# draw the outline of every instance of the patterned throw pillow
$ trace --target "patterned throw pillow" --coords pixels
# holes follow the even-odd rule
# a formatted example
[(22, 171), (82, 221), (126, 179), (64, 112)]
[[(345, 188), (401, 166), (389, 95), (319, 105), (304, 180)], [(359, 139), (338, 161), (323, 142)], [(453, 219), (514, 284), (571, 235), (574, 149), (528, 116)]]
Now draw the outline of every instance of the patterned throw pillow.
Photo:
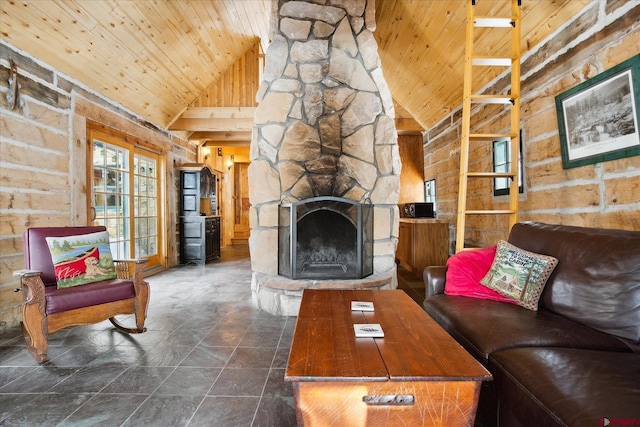
[(490, 269), (480, 283), (501, 294), (511, 298), (521, 306), (531, 310), (537, 311), (539, 298), (548, 279), (558, 263), (558, 259), (550, 256), (538, 254), (521, 249), (505, 241), (500, 240), (497, 246), (496, 256)]
[(448, 295), (458, 295), (481, 299), (486, 299), (503, 302), (515, 303), (511, 298), (504, 296), (489, 288), (480, 284), (480, 280), (486, 275), (491, 266), (496, 254), (497, 246), (492, 246), (476, 250), (463, 251), (449, 257), (446, 263), (447, 269), (444, 293)]
[(52, 257), (58, 288), (66, 288), (116, 278), (116, 274), (109, 243), (109, 235), (107, 231), (73, 236), (46, 238)]

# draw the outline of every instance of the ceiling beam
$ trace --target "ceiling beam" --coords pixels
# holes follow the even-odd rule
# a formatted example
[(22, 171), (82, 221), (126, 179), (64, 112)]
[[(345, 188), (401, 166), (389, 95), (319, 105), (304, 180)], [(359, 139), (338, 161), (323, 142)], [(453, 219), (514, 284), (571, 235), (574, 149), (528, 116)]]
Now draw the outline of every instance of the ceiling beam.
[(169, 126), (169, 130), (176, 130), (197, 132), (210, 131), (222, 132), (251, 131), (254, 124), (254, 119), (255, 107), (190, 107), (176, 120)]
[(398, 133), (405, 133), (403, 134), (412, 133), (420, 133), (425, 130), (416, 120), (409, 118), (396, 118), (395, 121), (396, 129)]
[(247, 142), (247, 143), (251, 141), (251, 130), (247, 131), (201, 131), (195, 132), (191, 134), (189, 139), (194, 140), (212, 141), (231, 142)]
[(250, 141), (229, 141), (213, 140), (209, 140), (204, 143), (204, 146), (209, 147), (249, 147), (250, 145)]

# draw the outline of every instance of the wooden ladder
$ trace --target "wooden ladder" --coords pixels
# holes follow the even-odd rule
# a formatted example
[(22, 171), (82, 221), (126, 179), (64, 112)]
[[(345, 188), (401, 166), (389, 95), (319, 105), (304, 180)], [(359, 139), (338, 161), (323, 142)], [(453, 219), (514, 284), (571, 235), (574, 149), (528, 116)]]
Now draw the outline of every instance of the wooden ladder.
[[(520, 0), (511, 0), (511, 18), (475, 17), (475, 0), (468, 0), (467, 9), (462, 120), (461, 133), (459, 189), (456, 237), (456, 253), (465, 250), (465, 233), (466, 219), (468, 215), (509, 215), (509, 229), (517, 222), (518, 212), (518, 191), (519, 187), (518, 176), (519, 158), (520, 84)], [(468, 180), (479, 178), (509, 178), (509, 209), (467, 210), (467, 202)], [(477, 171), (469, 172), (469, 150), (470, 142), (491, 141), (502, 140), (510, 142), (510, 171), (504, 173)], [(510, 129), (508, 133), (471, 133), (472, 108), (473, 104), (498, 104), (510, 109)], [(477, 94), (472, 93), (472, 76), (474, 67), (511, 67), (511, 93), (507, 95)], [(511, 34), (511, 57), (493, 57), (474, 54), (474, 32), (477, 27), (494, 28), (506, 28)]]

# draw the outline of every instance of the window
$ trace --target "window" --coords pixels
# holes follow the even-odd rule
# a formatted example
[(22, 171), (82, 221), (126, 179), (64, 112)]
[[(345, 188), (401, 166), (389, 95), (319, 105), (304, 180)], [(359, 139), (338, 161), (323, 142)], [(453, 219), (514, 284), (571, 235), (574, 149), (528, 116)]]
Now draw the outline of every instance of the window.
[(436, 183), (435, 178), (431, 180), (425, 181), (425, 202), (429, 203), (433, 203), (433, 209), (435, 213), (437, 211), (436, 206)]
[(164, 256), (161, 241), (162, 220), (160, 175), (161, 156), (119, 139), (116, 135), (103, 133), (98, 131), (90, 131), (90, 154), (92, 168), (90, 178), (92, 182), (90, 199), (91, 207), (90, 217), (95, 225), (105, 225), (110, 235), (112, 252), (115, 258), (147, 258), (147, 268), (164, 266)]
[[(511, 171), (511, 163), (510, 142), (507, 138), (506, 139), (493, 141), (493, 171), (498, 173)], [(504, 178), (494, 178), (494, 196), (508, 195), (509, 193), (510, 178)], [(519, 160), (518, 175), (519, 193), (523, 193), (523, 178), (522, 141), (522, 132), (520, 132), (518, 162)]]

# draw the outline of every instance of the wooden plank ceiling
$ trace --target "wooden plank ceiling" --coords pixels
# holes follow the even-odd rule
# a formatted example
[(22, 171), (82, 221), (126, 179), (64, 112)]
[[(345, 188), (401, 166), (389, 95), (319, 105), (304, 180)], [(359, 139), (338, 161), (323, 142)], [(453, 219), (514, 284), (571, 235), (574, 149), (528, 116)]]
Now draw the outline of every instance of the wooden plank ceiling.
[[(160, 127), (181, 131), (199, 140), (211, 138), (210, 132), (216, 133), (216, 138), (238, 140), (234, 133), (248, 131), (254, 99), (239, 91), (236, 95), (225, 93), (235, 79), (244, 79), (234, 83), (255, 92), (258, 82), (246, 77), (258, 74), (259, 43), (264, 51), (269, 41), (271, 0), (0, 0), (0, 34), (2, 39), (50, 65)], [(376, 5), (377, 29), (374, 34), (378, 42), (383, 69), (401, 118), (413, 118), (423, 128), (428, 128), (461, 104), (464, 39), (465, 0), (377, 0)], [(589, 0), (524, 1), (522, 7), (522, 50), (523, 54), (561, 26), (587, 4)], [(508, 15), (510, 0), (478, 0), (478, 15)], [(489, 33), (481, 33), (476, 36), (486, 38), (494, 54), (508, 46), (509, 38)], [(480, 87), (503, 70), (490, 69), (483, 74), (477, 73), (475, 87)], [(212, 119), (203, 125), (202, 116)]]

